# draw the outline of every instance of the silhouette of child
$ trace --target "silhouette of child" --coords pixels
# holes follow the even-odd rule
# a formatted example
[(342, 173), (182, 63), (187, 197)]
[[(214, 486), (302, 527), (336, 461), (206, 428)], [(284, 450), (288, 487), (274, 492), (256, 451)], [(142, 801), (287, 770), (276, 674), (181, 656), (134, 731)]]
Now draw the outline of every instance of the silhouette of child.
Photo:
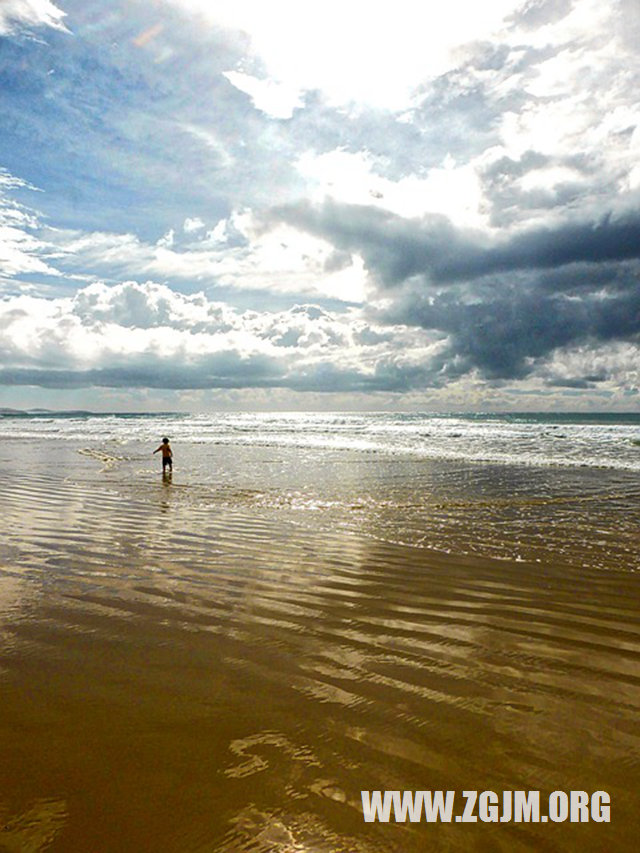
[(172, 470), (172, 452), (168, 438), (164, 437), (159, 447), (152, 452), (154, 454), (162, 450), (162, 460), (163, 474), (168, 466), (170, 473)]

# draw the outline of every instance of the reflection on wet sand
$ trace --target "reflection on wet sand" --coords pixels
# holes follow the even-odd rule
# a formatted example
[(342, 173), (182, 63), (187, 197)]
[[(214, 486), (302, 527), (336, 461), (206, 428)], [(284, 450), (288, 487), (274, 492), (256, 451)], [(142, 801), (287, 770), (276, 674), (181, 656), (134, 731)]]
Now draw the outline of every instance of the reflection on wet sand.
[(67, 818), (66, 806), (64, 800), (36, 800), (33, 805), (22, 814), (2, 817), (2, 829), (0, 837), (0, 845), (2, 850), (8, 853), (38, 853), (49, 848), (64, 826)]
[[(8, 533), (0, 580), (7, 605), (0, 608), (4, 638), (0, 663), (0, 803), (6, 828), (0, 836), (0, 849), (68, 851), (238, 851), (631, 850), (640, 749), (638, 714), (640, 703), (640, 603), (637, 574), (441, 556), (348, 533), (314, 531), (261, 514), (181, 505), (178, 483), (156, 482), (124, 503), (119, 492), (84, 488), (80, 477), (62, 480), (53, 473), (11, 482), (4, 493)], [(360, 790), (606, 790), (612, 797), (611, 824), (387, 824), (363, 824)]]

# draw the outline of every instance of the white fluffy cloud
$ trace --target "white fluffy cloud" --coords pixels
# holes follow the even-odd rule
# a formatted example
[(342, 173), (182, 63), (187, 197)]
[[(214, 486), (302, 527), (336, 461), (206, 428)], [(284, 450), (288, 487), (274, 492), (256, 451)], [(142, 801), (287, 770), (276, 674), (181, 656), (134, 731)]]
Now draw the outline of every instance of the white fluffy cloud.
[[(55, 244), (60, 266), (75, 273), (92, 270), (104, 276), (119, 278), (142, 276), (171, 281), (197, 283), (201, 286), (223, 286), (239, 290), (267, 291), (285, 294), (305, 294), (314, 298), (326, 297), (358, 302), (363, 300), (366, 275), (358, 256), (345, 257), (336, 265), (334, 247), (328, 242), (283, 224), (265, 232), (254, 225), (250, 214), (246, 213), (221, 221), (210, 231), (203, 233), (205, 225), (201, 220), (188, 220), (183, 229), (189, 241), (179, 244), (176, 232), (170, 231), (155, 244), (147, 243), (132, 234), (108, 233), (89, 233), (45, 230), (47, 240)], [(38, 259), (27, 252), (28, 245), (22, 254), (35, 264)]]
[(592, 344), (569, 347), (556, 350), (546, 364), (541, 367), (540, 374), (550, 385), (581, 388), (597, 383), (605, 383), (605, 387), (615, 389), (621, 392), (632, 392), (637, 393), (640, 388), (640, 344), (631, 342), (616, 342), (598, 346)]
[(203, 229), (205, 225), (204, 221), (198, 217), (190, 217), (184, 220), (183, 229), (185, 233), (192, 233), (197, 232)]
[(66, 29), (63, 22), (66, 13), (48, 0), (2, 0), (0, 7), (0, 35), (8, 33), (20, 27), (48, 26), (58, 29)]
[[(94, 386), (114, 389), (157, 388), (189, 395), (206, 388), (232, 395), (227, 402), (246, 405), (243, 389), (271, 389), (280, 401), (296, 402), (290, 392), (346, 394), (364, 395), (381, 406), (394, 405), (392, 395), (402, 394), (403, 406), (469, 409), (482, 405), (497, 409), (518, 406), (518, 394), (526, 394), (527, 404), (548, 409), (564, 394), (573, 406), (586, 406), (599, 398), (623, 409), (638, 388), (640, 352), (638, 344), (615, 342), (595, 348), (589, 344), (558, 349), (524, 381), (490, 388), (476, 370), (452, 380), (439, 375), (449, 339), (430, 331), (401, 326), (377, 326), (356, 309), (339, 315), (313, 305), (299, 305), (285, 311), (239, 311), (224, 303), (209, 301), (203, 294), (181, 295), (162, 285), (130, 281), (113, 286), (97, 283), (79, 290), (74, 296), (55, 299), (20, 296), (0, 300), (0, 374), (4, 384), (40, 386), (51, 389), (70, 389)], [(350, 408), (357, 396), (339, 403)], [(580, 392), (581, 402), (571, 396)]]
[(112, 287), (97, 282), (77, 292), (73, 297), (50, 299), (24, 296), (8, 298), (0, 303), (0, 327), (3, 331), (0, 355), (4, 379), (17, 375), (30, 380), (27, 384), (51, 381), (72, 385), (89, 372), (93, 383), (120, 386), (148, 384), (151, 376), (168, 387), (245, 387), (255, 385), (322, 390), (326, 381), (347, 389), (360, 386), (387, 387), (407, 376), (407, 380), (437, 354), (440, 344), (436, 337), (418, 329), (374, 327), (354, 311), (343, 314), (331, 314), (314, 305), (301, 305), (282, 312), (240, 312), (223, 303), (210, 302), (203, 294), (181, 295), (164, 286), (152, 283), (126, 282)]
[(430, 213), (439, 213), (449, 217), (457, 226), (486, 227), (486, 216), (483, 210), (484, 200), (482, 196), (478, 171), (474, 163), (457, 164), (450, 155), (444, 158), (441, 166), (426, 170), (424, 175), (413, 174), (394, 180), (381, 176), (386, 164), (384, 158), (376, 157), (370, 151), (348, 152), (341, 148), (322, 154), (307, 150), (297, 161), (298, 170), (306, 182), (308, 198), (319, 203), (328, 197), (348, 204), (372, 206), (408, 218), (418, 217)]

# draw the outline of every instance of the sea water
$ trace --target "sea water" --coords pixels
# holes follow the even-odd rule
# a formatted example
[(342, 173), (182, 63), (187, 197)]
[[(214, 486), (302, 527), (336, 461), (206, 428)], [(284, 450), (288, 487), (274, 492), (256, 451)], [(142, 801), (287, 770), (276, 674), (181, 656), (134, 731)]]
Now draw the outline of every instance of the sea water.
[(289, 447), (319, 450), (355, 450), (421, 459), (443, 459), (543, 466), (572, 466), (640, 471), (640, 414), (554, 414), (544, 413), (498, 414), (368, 413), (310, 413), (134, 414), (44, 413), (0, 416), (0, 438), (50, 438), (95, 441), (154, 441), (162, 431), (181, 443), (216, 444), (236, 446)]
[(269, 514), (314, 528), (351, 530), (376, 539), (444, 552), (602, 568), (606, 566), (636, 570), (640, 563), (640, 414), (549, 414), (307, 413), (143, 414), (37, 413), (0, 418), (0, 440), (31, 456), (36, 470), (43, 458), (60, 461), (65, 453), (86, 457), (86, 478), (96, 477), (96, 487), (114, 490), (125, 500), (146, 499), (157, 486), (161, 462), (151, 454), (165, 434), (172, 440), (175, 472), (163, 492), (177, 512), (227, 507)]

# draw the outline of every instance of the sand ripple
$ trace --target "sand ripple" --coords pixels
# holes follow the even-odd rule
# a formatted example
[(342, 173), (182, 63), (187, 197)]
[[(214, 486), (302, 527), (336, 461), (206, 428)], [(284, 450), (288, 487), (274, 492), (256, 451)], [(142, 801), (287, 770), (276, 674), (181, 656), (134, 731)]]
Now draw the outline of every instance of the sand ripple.
[(41, 838), (55, 850), (270, 851), (422, 851), (431, 826), (364, 826), (360, 809), (360, 789), (608, 790), (615, 805), (616, 822), (603, 826), (438, 826), (438, 850), (627, 849), (640, 756), (640, 600), (637, 575), (631, 572), (447, 557), (346, 532), (315, 530), (241, 508), (201, 506), (181, 499), (179, 484), (154, 483), (123, 496), (123, 490), (98, 483), (81, 469), (73, 474), (55, 469), (4, 482), (2, 492), (5, 527), (0, 578), (2, 629), (1, 759), (6, 781), (0, 791), (3, 810), (14, 837), (22, 825), (9, 816), (27, 814), (36, 802), (65, 803), (47, 812)]

